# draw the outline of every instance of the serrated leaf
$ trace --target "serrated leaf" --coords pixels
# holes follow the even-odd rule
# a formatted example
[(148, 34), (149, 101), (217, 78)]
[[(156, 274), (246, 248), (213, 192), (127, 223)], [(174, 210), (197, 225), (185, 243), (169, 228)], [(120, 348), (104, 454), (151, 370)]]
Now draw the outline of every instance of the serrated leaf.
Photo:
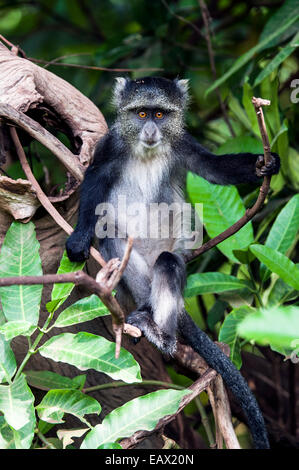
[[(72, 283), (63, 283), (61, 284), (54, 284), (53, 289), (51, 295), (51, 301), (47, 303), (46, 307), (51, 313), (59, 308), (70, 294), (73, 289), (75, 285)], [(57, 274), (61, 274), (73, 272), (83, 269), (85, 262), (80, 263), (78, 262), (71, 262), (68, 257), (66, 251), (64, 251)]]
[[(38, 275), (42, 275), (42, 270), (39, 252), (40, 245), (36, 238), (34, 225), (32, 222), (25, 224), (13, 222), (7, 232), (1, 249), (0, 260), (0, 277), (4, 277)], [(42, 285), (16, 285), (0, 288), (0, 295), (3, 311), (5, 316), (8, 321), (20, 320), (27, 321), (32, 325), (37, 325), (39, 316), (42, 289)]]
[(253, 245), (249, 248), (255, 256), (268, 267), (271, 271), (276, 273), (282, 280), (297, 290), (299, 289), (299, 270), (297, 266), (289, 259), (284, 255), (267, 246), (259, 245)]
[(85, 423), (87, 421), (83, 418), (87, 414), (100, 414), (101, 410), (101, 407), (97, 400), (89, 396), (88, 396), (77, 390), (50, 390), (44, 397), (41, 402), (36, 408), (39, 417), (44, 421), (51, 423), (64, 423), (63, 417), (65, 413), (72, 414)]
[[(280, 212), (271, 228), (265, 243), (265, 246), (269, 247), (285, 255), (289, 249), (293, 244), (299, 229), (299, 193), (290, 200)], [(271, 273), (262, 263), (260, 270), (260, 275), (262, 280), (264, 281), (268, 279)]]
[(98, 296), (93, 294), (93, 295), (81, 299), (60, 313), (54, 325), (56, 327), (63, 327), (88, 321), (101, 316), (109, 315), (110, 313), (107, 308), (99, 298)]
[(78, 376), (73, 378), (69, 378), (50, 371), (41, 371), (27, 370), (23, 373), (25, 373), (27, 381), (30, 385), (41, 390), (62, 389), (77, 389), (81, 388), (83, 379), (83, 386), (85, 381), (86, 376), (84, 375)]
[(102, 423), (98, 425), (91, 431), (86, 436), (81, 446), (81, 449), (95, 449), (105, 444), (117, 441), (118, 439), (130, 436), (139, 430), (145, 430), (149, 431), (153, 429), (161, 418), (166, 415), (170, 415), (176, 412), (183, 397), (191, 391), (187, 390), (180, 391), (172, 390), (160, 390), (134, 399), (114, 410), (105, 417)]
[(18, 448), (29, 448), (33, 439), (35, 423), (35, 415), (33, 403), (34, 403), (34, 397), (26, 382), (24, 375), (20, 375), (11, 385), (0, 385), (0, 411), (3, 413), (6, 423), (18, 432), (14, 433), (14, 446)]
[(282, 348), (292, 348), (292, 346), (299, 338), (299, 307), (292, 305), (290, 306), (282, 306), (269, 309), (261, 309), (255, 313), (245, 318), (238, 326), (237, 330), (239, 335), (249, 340), (253, 340), (262, 345), (270, 344), (271, 347)]
[(30, 324), (29, 322), (21, 320), (17, 320), (15, 321), (11, 321), (7, 322), (3, 325), (0, 328), (0, 333), (4, 335), (6, 340), (10, 340), (15, 337), (20, 335), (31, 336), (31, 334), (35, 331), (36, 327), (35, 326)]
[(285, 31), (299, 18), (299, 14), (297, 13), (287, 20), (282, 22), (280, 26), (274, 30), (255, 46), (253, 47), (236, 60), (226, 73), (223, 74), (218, 80), (214, 81), (213, 85), (206, 90), (206, 95), (221, 85), (230, 77), (246, 64), (258, 53), (267, 47), (267, 46), (272, 40), (276, 38)]
[(184, 297), (191, 297), (195, 295), (200, 295), (206, 293), (219, 293), (227, 291), (242, 289), (246, 288), (251, 289), (251, 285), (248, 281), (242, 280), (230, 275), (222, 273), (213, 272), (209, 273), (196, 273), (188, 276), (187, 283), (184, 293)]
[[(203, 203), (203, 222), (209, 236), (212, 238), (218, 235), (233, 224), (245, 214), (245, 208), (236, 188), (232, 186), (222, 186), (212, 184), (200, 177), (188, 172), (187, 181), (187, 190), (192, 203)], [(230, 259), (235, 262), (239, 262), (233, 254), (233, 250), (240, 249), (246, 249), (253, 241), (253, 231), (251, 222), (249, 222), (239, 231), (228, 239), (217, 245), (217, 248), (225, 254)]]
[(230, 359), (235, 365), (239, 370), (242, 365), (241, 349), (237, 328), (239, 324), (246, 316), (255, 311), (252, 308), (246, 306), (237, 308), (227, 315), (220, 330), (219, 335), (219, 341), (228, 344), (230, 347)]
[(122, 380), (129, 383), (141, 381), (140, 366), (129, 352), (121, 347), (119, 358), (115, 360), (115, 344), (99, 336), (84, 332), (76, 334), (66, 333), (53, 337), (40, 347), (39, 351), (42, 356), (58, 361), (66, 362), (76, 367), (81, 370), (93, 369), (106, 374), (115, 379)]
[(3, 335), (0, 334), (0, 383), (4, 381), (7, 382), (12, 378), (16, 371), (17, 366), (14, 354), (10, 347), (9, 342), (4, 339)]

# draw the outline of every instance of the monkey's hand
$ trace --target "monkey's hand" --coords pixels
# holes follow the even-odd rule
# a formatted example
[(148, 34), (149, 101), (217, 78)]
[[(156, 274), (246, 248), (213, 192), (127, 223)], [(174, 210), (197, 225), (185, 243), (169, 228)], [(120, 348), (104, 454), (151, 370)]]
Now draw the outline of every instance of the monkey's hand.
[(74, 231), (71, 235), (67, 240), (66, 245), (66, 249), (68, 257), (70, 261), (77, 262), (82, 262), (88, 259), (90, 250), (91, 240), (87, 239), (82, 233)]
[(280, 168), (280, 157), (275, 153), (271, 153), (271, 157), (269, 162), (265, 165), (264, 160), (264, 156), (260, 155), (257, 160), (256, 162), (256, 166), (255, 170), (258, 177), (270, 176), (278, 173)]

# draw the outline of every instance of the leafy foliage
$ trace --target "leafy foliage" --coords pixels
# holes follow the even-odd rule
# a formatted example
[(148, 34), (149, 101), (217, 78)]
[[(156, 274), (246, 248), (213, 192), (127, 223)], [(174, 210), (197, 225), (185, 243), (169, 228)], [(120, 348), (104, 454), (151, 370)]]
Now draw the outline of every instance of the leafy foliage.
[[(298, 107), (299, 89), (295, 79), (298, 74), (298, 0), (273, 1), (270, 6), (258, 6), (256, 2), (205, 2), (210, 9), (213, 48), (215, 56), (217, 80), (213, 77), (204, 35), (204, 25), (197, 0), (162, 1), (126, 0), (10, 2), (0, 0), (0, 30), (10, 41), (21, 46), (29, 57), (41, 58), (47, 61), (60, 57), (56, 62), (116, 68), (135, 68), (127, 74), (133, 78), (149, 75), (189, 78), (192, 98), (187, 117), (188, 128), (201, 143), (216, 153), (250, 152), (259, 154), (263, 151), (255, 113), (251, 101), (253, 95), (271, 100), (271, 106), (264, 111), (272, 151), (279, 153), (282, 163), (280, 174), (272, 178), (270, 194), (263, 212), (237, 234), (191, 264), (185, 293), (192, 317), (216, 339), (227, 342), (231, 349), (231, 358), (238, 368), (242, 366), (242, 350), (250, 344), (267, 345), (289, 360), (295, 360), (298, 349), (298, 246), (299, 211), (298, 202), (299, 174)], [(41, 444), (34, 430), (47, 434), (50, 425), (39, 418), (33, 408), (32, 395), (27, 385), (49, 391), (48, 404), (39, 403), (39, 412), (59, 420), (63, 414), (74, 411), (69, 399), (77, 396), (80, 418), (84, 421), (89, 408), (80, 407), (85, 374), (70, 379), (48, 371), (24, 371), (31, 349), (18, 368), (10, 343), (11, 339), (23, 334), (32, 344), (32, 351), (88, 369), (94, 368), (131, 382), (140, 380), (139, 366), (127, 352), (122, 350), (119, 363), (113, 361), (113, 346), (99, 337), (85, 333), (74, 335), (62, 333), (40, 347), (40, 342), (44, 333), (37, 327), (42, 286), (15, 286), (0, 289), (0, 378), (1, 384), (0, 448), (27, 448)], [(118, 448), (117, 440), (134, 430), (152, 428), (157, 417), (177, 409), (179, 394), (170, 409), (171, 394), (162, 391), (132, 401), (113, 411), (97, 426), (86, 435), (83, 447)], [(188, 174), (187, 194), (193, 203), (203, 203), (203, 222), (205, 229), (205, 240), (218, 234), (237, 220), (256, 199), (259, 188), (244, 186), (238, 188), (213, 186), (200, 177)], [(42, 273), (34, 225), (14, 222), (8, 230), (0, 254), (0, 276), (37, 275)], [(74, 284), (56, 284), (47, 305), (49, 316), (42, 330), (47, 331), (53, 327), (63, 328), (107, 314), (106, 308), (96, 296), (87, 297), (64, 309), (63, 304), (74, 288)], [(48, 68), (71, 83), (98, 105), (110, 124), (113, 115), (110, 99), (115, 76), (122, 73), (67, 67), (51, 63)], [(64, 170), (48, 151), (35, 142), (29, 146), (33, 171), (40, 183), (44, 185), (44, 166), (48, 167), (52, 186), (62, 187)], [(72, 443), (72, 436), (81, 436), (90, 429), (87, 419), (85, 430), (67, 431), (59, 429), (59, 440), (51, 440), (52, 445), (66, 447)], [(83, 263), (70, 263), (65, 252), (57, 272), (72, 272), (83, 268)], [(6, 170), (12, 178), (25, 177), (18, 162), (13, 160)], [(228, 129), (215, 91), (218, 85), (234, 135)], [(162, 406), (152, 422), (141, 413), (150, 408), (155, 404)], [(119, 422), (130, 424), (126, 430), (118, 429)], [(85, 353), (97, 347), (97, 357)], [(162, 70), (143, 71), (138, 68), (154, 67)], [(67, 138), (60, 133), (59, 137), (68, 145)], [(85, 360), (78, 355), (79, 344)], [(57, 409), (52, 413), (56, 399)], [(12, 398), (15, 406), (9, 406)]]

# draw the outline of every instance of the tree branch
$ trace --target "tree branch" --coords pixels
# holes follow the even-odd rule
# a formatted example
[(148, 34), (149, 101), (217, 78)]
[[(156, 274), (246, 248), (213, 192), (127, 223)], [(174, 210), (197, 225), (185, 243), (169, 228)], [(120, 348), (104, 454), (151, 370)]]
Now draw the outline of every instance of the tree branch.
[[(217, 245), (237, 232), (247, 223), (252, 219), (261, 208), (268, 194), (270, 186), (271, 176), (264, 176), (263, 183), (260, 189), (258, 197), (254, 205), (250, 208), (246, 210), (244, 215), (237, 222), (221, 233), (204, 244), (199, 248), (194, 250), (190, 253), (184, 254), (184, 259), (186, 263), (190, 262), (205, 252)], [(266, 106), (270, 105), (270, 101), (253, 97), (252, 100), (256, 112), (264, 149), (264, 160), (266, 165), (269, 160), (270, 154), (270, 146), (262, 109), (262, 106)], [(242, 163), (240, 160), (240, 166)]]

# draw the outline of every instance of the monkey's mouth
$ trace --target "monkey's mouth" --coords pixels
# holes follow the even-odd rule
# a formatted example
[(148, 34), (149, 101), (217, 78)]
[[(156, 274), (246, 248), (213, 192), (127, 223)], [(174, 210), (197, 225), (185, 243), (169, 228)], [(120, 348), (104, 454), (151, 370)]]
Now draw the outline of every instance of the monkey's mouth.
[(141, 142), (143, 146), (147, 148), (152, 149), (156, 147), (160, 144), (160, 140), (156, 141), (146, 141), (142, 140)]

